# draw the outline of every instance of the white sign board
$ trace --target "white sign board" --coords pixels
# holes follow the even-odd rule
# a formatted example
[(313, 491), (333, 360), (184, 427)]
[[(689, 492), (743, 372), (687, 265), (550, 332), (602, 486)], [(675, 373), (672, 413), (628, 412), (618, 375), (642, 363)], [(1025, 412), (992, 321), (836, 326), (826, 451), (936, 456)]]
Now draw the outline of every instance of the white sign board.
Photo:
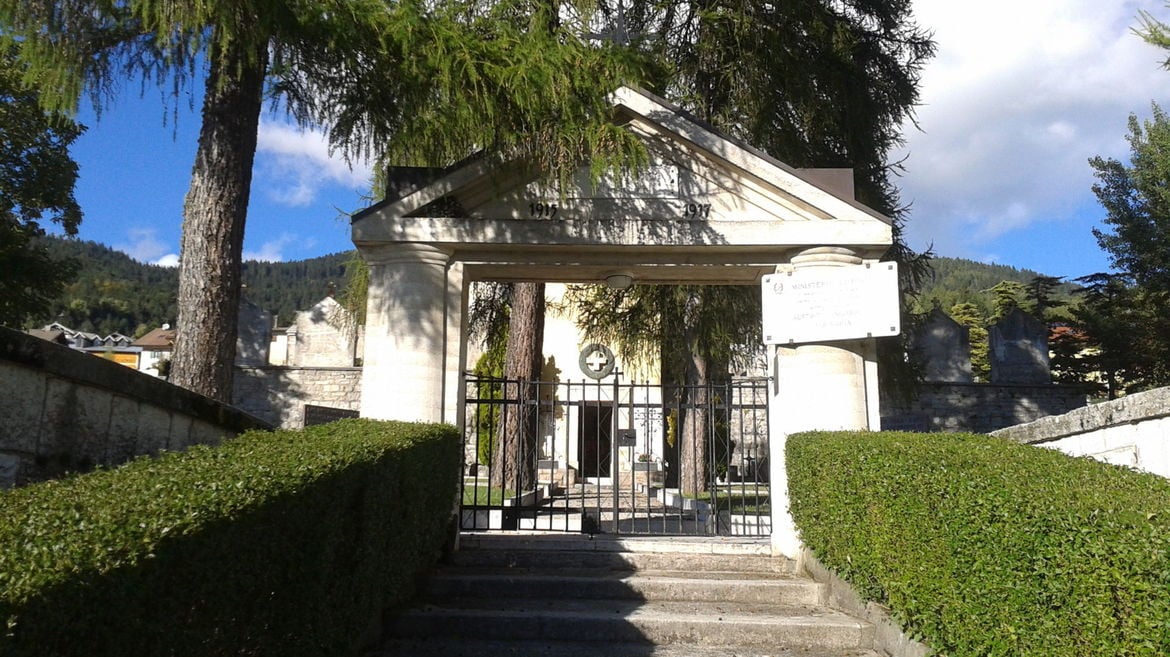
[(900, 318), (897, 267), (896, 263), (883, 262), (851, 266), (806, 268), (764, 276), (762, 284), (763, 332), (765, 344), (794, 344), (898, 335), (900, 331)]

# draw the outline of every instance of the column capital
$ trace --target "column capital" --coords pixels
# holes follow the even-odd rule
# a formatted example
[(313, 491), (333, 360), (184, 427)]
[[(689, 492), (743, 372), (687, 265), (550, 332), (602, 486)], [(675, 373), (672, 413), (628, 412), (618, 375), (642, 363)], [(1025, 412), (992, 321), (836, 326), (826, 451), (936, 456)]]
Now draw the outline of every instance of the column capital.
[(858, 265), (864, 261), (856, 252), (848, 248), (832, 246), (822, 246), (802, 250), (789, 260), (795, 268)]
[(450, 261), (454, 250), (441, 248), (430, 244), (420, 243), (378, 243), (376, 244), (361, 244), (357, 245), (359, 252), (364, 260), (371, 265), (384, 265), (404, 263), (413, 263), (446, 266)]

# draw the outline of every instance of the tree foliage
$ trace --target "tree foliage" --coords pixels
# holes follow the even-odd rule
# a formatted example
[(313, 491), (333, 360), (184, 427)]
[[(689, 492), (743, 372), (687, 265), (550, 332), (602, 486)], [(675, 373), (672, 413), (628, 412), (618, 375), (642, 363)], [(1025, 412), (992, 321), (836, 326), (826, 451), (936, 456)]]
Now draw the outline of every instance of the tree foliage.
[(985, 382), (990, 380), (989, 339), (987, 316), (982, 314), (978, 306), (971, 302), (961, 302), (951, 307), (949, 314), (954, 321), (968, 328), (972, 374), (976, 381), (981, 381)]
[(991, 319), (992, 324), (1006, 317), (1014, 308), (1022, 308), (1024, 304), (1024, 298), (1028, 288), (1024, 285), (1014, 281), (1001, 281), (990, 290), (993, 297), (993, 313)]
[(1094, 229), (1093, 234), (1118, 273), (1098, 274), (1081, 280), (1087, 287), (1077, 314), (1077, 324), (1092, 348), (1092, 358), (1098, 362), (1105, 390), (1110, 397), (1122, 392), (1170, 384), (1170, 309), (1170, 245), (1164, 238), (1170, 228), (1170, 119), (1155, 102), (1150, 120), (1141, 121), (1132, 113), (1128, 122), (1129, 163), (1098, 157), (1089, 160), (1098, 181), (1092, 188), (1107, 215), (1102, 219), (1108, 230)]
[[(777, 4), (744, 0), (633, 0), (631, 4), (604, 5), (608, 13), (634, 45), (654, 55), (661, 66), (654, 85), (663, 95), (726, 134), (742, 140), (795, 167), (852, 167), (859, 201), (894, 218), (896, 240), (890, 256), (901, 263), (903, 290), (917, 290), (925, 274), (926, 261), (904, 246), (899, 234), (904, 215), (892, 177), (899, 166), (888, 161), (889, 150), (902, 142), (901, 130), (917, 102), (919, 70), (934, 53), (934, 42), (914, 23), (909, 3), (899, 1), (879, 2), (804, 0)], [(712, 307), (724, 291), (707, 287)]]
[[(994, 314), (994, 297), (990, 291), (1004, 281), (1011, 281), (1034, 289), (1037, 279), (1052, 279), (1040, 272), (1008, 266), (940, 256), (930, 258), (931, 274), (924, 281), (913, 309), (915, 313), (929, 312), (934, 307), (948, 309), (959, 303), (971, 303), (977, 306), (982, 316), (989, 317)], [(1063, 283), (1046, 292), (1050, 297), (1047, 302), (1054, 307), (1062, 306), (1073, 299), (1073, 284)], [(1036, 296), (1030, 292), (1027, 298), (1029, 312)]]
[(1077, 332), (1075, 336), (1082, 348), (1079, 357), (1083, 363), (1084, 381), (1097, 387), (1099, 392), (1111, 399), (1128, 392), (1133, 392), (1167, 384), (1170, 380), (1170, 347), (1165, 336), (1170, 329), (1170, 321), (1165, 314), (1166, 298), (1162, 293), (1154, 293), (1136, 285), (1128, 275), (1099, 273), (1077, 279), (1084, 286), (1080, 291), (1081, 299), (1073, 326)]
[[(1170, 27), (1143, 9), (1139, 14), (1139, 26), (1135, 31), (1148, 43), (1170, 52)], [(1163, 68), (1170, 70), (1170, 55), (1162, 64)], [(1170, 7), (1169, 2), (1166, 7)]]
[[(743, 140), (796, 167), (849, 167), (855, 169), (859, 200), (885, 214), (895, 214), (899, 209), (887, 153), (902, 141), (901, 126), (910, 116), (917, 99), (920, 67), (934, 54), (935, 44), (913, 21), (910, 3), (898, 0), (880, 2), (808, 0), (778, 3), (749, 0), (633, 0), (623, 14), (634, 43), (658, 55), (664, 67), (655, 85), (670, 99), (732, 136)], [(609, 11), (619, 16), (623, 2)]]
[(5, 39), (19, 48), (48, 106), (73, 110), (86, 92), (102, 107), (126, 76), (170, 89), (175, 103), (189, 85), (203, 84), (203, 118), (190, 189), (185, 202), (179, 296), (180, 331), (175, 351), (175, 382), (213, 397), (229, 400), (241, 253), (262, 98), (273, 98), (297, 123), (327, 126), (332, 145), (350, 154), (401, 155), (445, 163), (477, 150), (525, 157), (556, 173), (589, 157), (600, 167), (617, 160), (634, 162), (640, 152), (627, 133), (607, 122), (606, 92), (637, 75), (637, 61), (616, 48), (586, 46), (567, 28), (531, 29), (549, 22), (549, 9), (523, 2), (392, 3), (381, 0), (316, 0), (294, 4), (228, 0), (206, 2), (147, 0), (116, 4), (101, 0), (0, 0), (0, 21)]
[(57, 224), (66, 235), (75, 235), (82, 217), (81, 210), (73, 195), (78, 169), (67, 149), (84, 129), (63, 115), (42, 109), (36, 88), (25, 82), (22, 64), (17, 59), (13, 48), (0, 46), (0, 272), (0, 325), (19, 327), (28, 317), (46, 314), (53, 299), (59, 295), (75, 273), (76, 263), (52, 256), (41, 238), (46, 234), (45, 223)]
[[(24, 327), (39, 327), (56, 320), (73, 329), (106, 335), (116, 332), (131, 336), (139, 335), (166, 323), (174, 325), (177, 312), (178, 271), (174, 268), (137, 262), (125, 254), (95, 242), (48, 236), (41, 241), (54, 261), (75, 261), (79, 264), (75, 280), (66, 285), (60, 295), (52, 299), (45, 311), (29, 315)], [(347, 278), (355, 252), (351, 251), (298, 261), (282, 262), (245, 261), (242, 267), (242, 278), (247, 300), (272, 313), (280, 325), (292, 323), (295, 312), (308, 309), (323, 298), (335, 284)]]
[(708, 384), (726, 381), (732, 369), (745, 370), (759, 354), (752, 347), (760, 344), (760, 290), (758, 286), (638, 285), (621, 291), (597, 285), (570, 287), (566, 300), (576, 311), (578, 324), (587, 339), (613, 345), (617, 354), (624, 362), (641, 365), (658, 364), (665, 395), (675, 395), (672, 404), (690, 410), (675, 419), (674, 432), (679, 444), (667, 447), (672, 451), (677, 448), (682, 457), (667, 459), (682, 466), (666, 474), (671, 480), (678, 475), (680, 488), (689, 495), (706, 491), (710, 479), (708, 451), (709, 433), (715, 426), (708, 412)]
[(1092, 189), (1107, 213), (1103, 221), (1110, 230), (1094, 229), (1093, 233), (1102, 249), (1108, 254), (1114, 267), (1129, 274), (1137, 285), (1153, 290), (1170, 291), (1170, 244), (1164, 239), (1170, 230), (1170, 123), (1165, 112), (1156, 104), (1152, 104), (1152, 118), (1142, 122), (1132, 113), (1129, 118), (1127, 140), (1130, 146), (1130, 161), (1128, 165), (1111, 158), (1094, 157), (1089, 160), (1098, 181)]

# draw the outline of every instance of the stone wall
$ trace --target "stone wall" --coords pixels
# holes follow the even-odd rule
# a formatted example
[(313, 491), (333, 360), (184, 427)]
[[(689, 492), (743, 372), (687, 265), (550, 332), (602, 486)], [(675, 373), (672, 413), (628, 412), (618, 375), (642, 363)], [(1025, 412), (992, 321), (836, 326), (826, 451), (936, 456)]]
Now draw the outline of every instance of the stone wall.
[(1084, 406), (1086, 402), (1086, 390), (1080, 387), (1049, 384), (1029, 385), (1019, 384), (949, 383), (930, 382), (922, 384), (919, 396), (909, 404), (887, 399), (882, 399), (882, 428), (888, 430), (904, 430), (938, 432), (968, 432), (985, 433), (1072, 410)]
[(1089, 456), (1106, 462), (1133, 467), (1170, 478), (1170, 388), (1160, 388), (1077, 409), (1059, 416), (1047, 417), (994, 432), (993, 435), (1023, 443), (1056, 449), (1074, 456)]
[(194, 444), (213, 444), (248, 429), (268, 427), (264, 422), (223, 404), (97, 356), (75, 350), (8, 329), (0, 328), (0, 487), (9, 487), (59, 476), (65, 472), (84, 471), (98, 465), (117, 465), (140, 455), (183, 449)]
[(305, 405), (312, 405), (357, 411), (360, 406), (362, 369), (357, 367), (293, 367), (272, 366), (251, 368), (236, 368), (233, 400), (237, 407), (281, 428), (302, 428), (305, 423)]

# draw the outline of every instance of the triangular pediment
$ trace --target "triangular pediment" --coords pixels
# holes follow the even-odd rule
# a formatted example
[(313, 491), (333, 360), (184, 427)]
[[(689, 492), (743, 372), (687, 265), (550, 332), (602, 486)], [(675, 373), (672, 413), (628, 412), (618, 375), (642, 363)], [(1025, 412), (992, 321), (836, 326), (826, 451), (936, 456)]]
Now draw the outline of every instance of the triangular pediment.
[(637, 89), (623, 88), (613, 94), (615, 120), (642, 139), (649, 157), (649, 165), (634, 175), (611, 174), (599, 181), (591, 180), (587, 162), (566, 190), (555, 189), (540, 173), (522, 165), (479, 156), (444, 170), (404, 170), (386, 200), (354, 216), (353, 237), (358, 246), (389, 242), (421, 242), (474, 251), (490, 251), (494, 244), (514, 252), (532, 249), (566, 248), (581, 252), (592, 249), (684, 252), (718, 246), (726, 265), (771, 260), (788, 251), (815, 246), (844, 246), (867, 258), (879, 258), (892, 241), (891, 220), (853, 200), (850, 173), (839, 170), (798, 171), (736, 140), (723, 136), (655, 96)]

